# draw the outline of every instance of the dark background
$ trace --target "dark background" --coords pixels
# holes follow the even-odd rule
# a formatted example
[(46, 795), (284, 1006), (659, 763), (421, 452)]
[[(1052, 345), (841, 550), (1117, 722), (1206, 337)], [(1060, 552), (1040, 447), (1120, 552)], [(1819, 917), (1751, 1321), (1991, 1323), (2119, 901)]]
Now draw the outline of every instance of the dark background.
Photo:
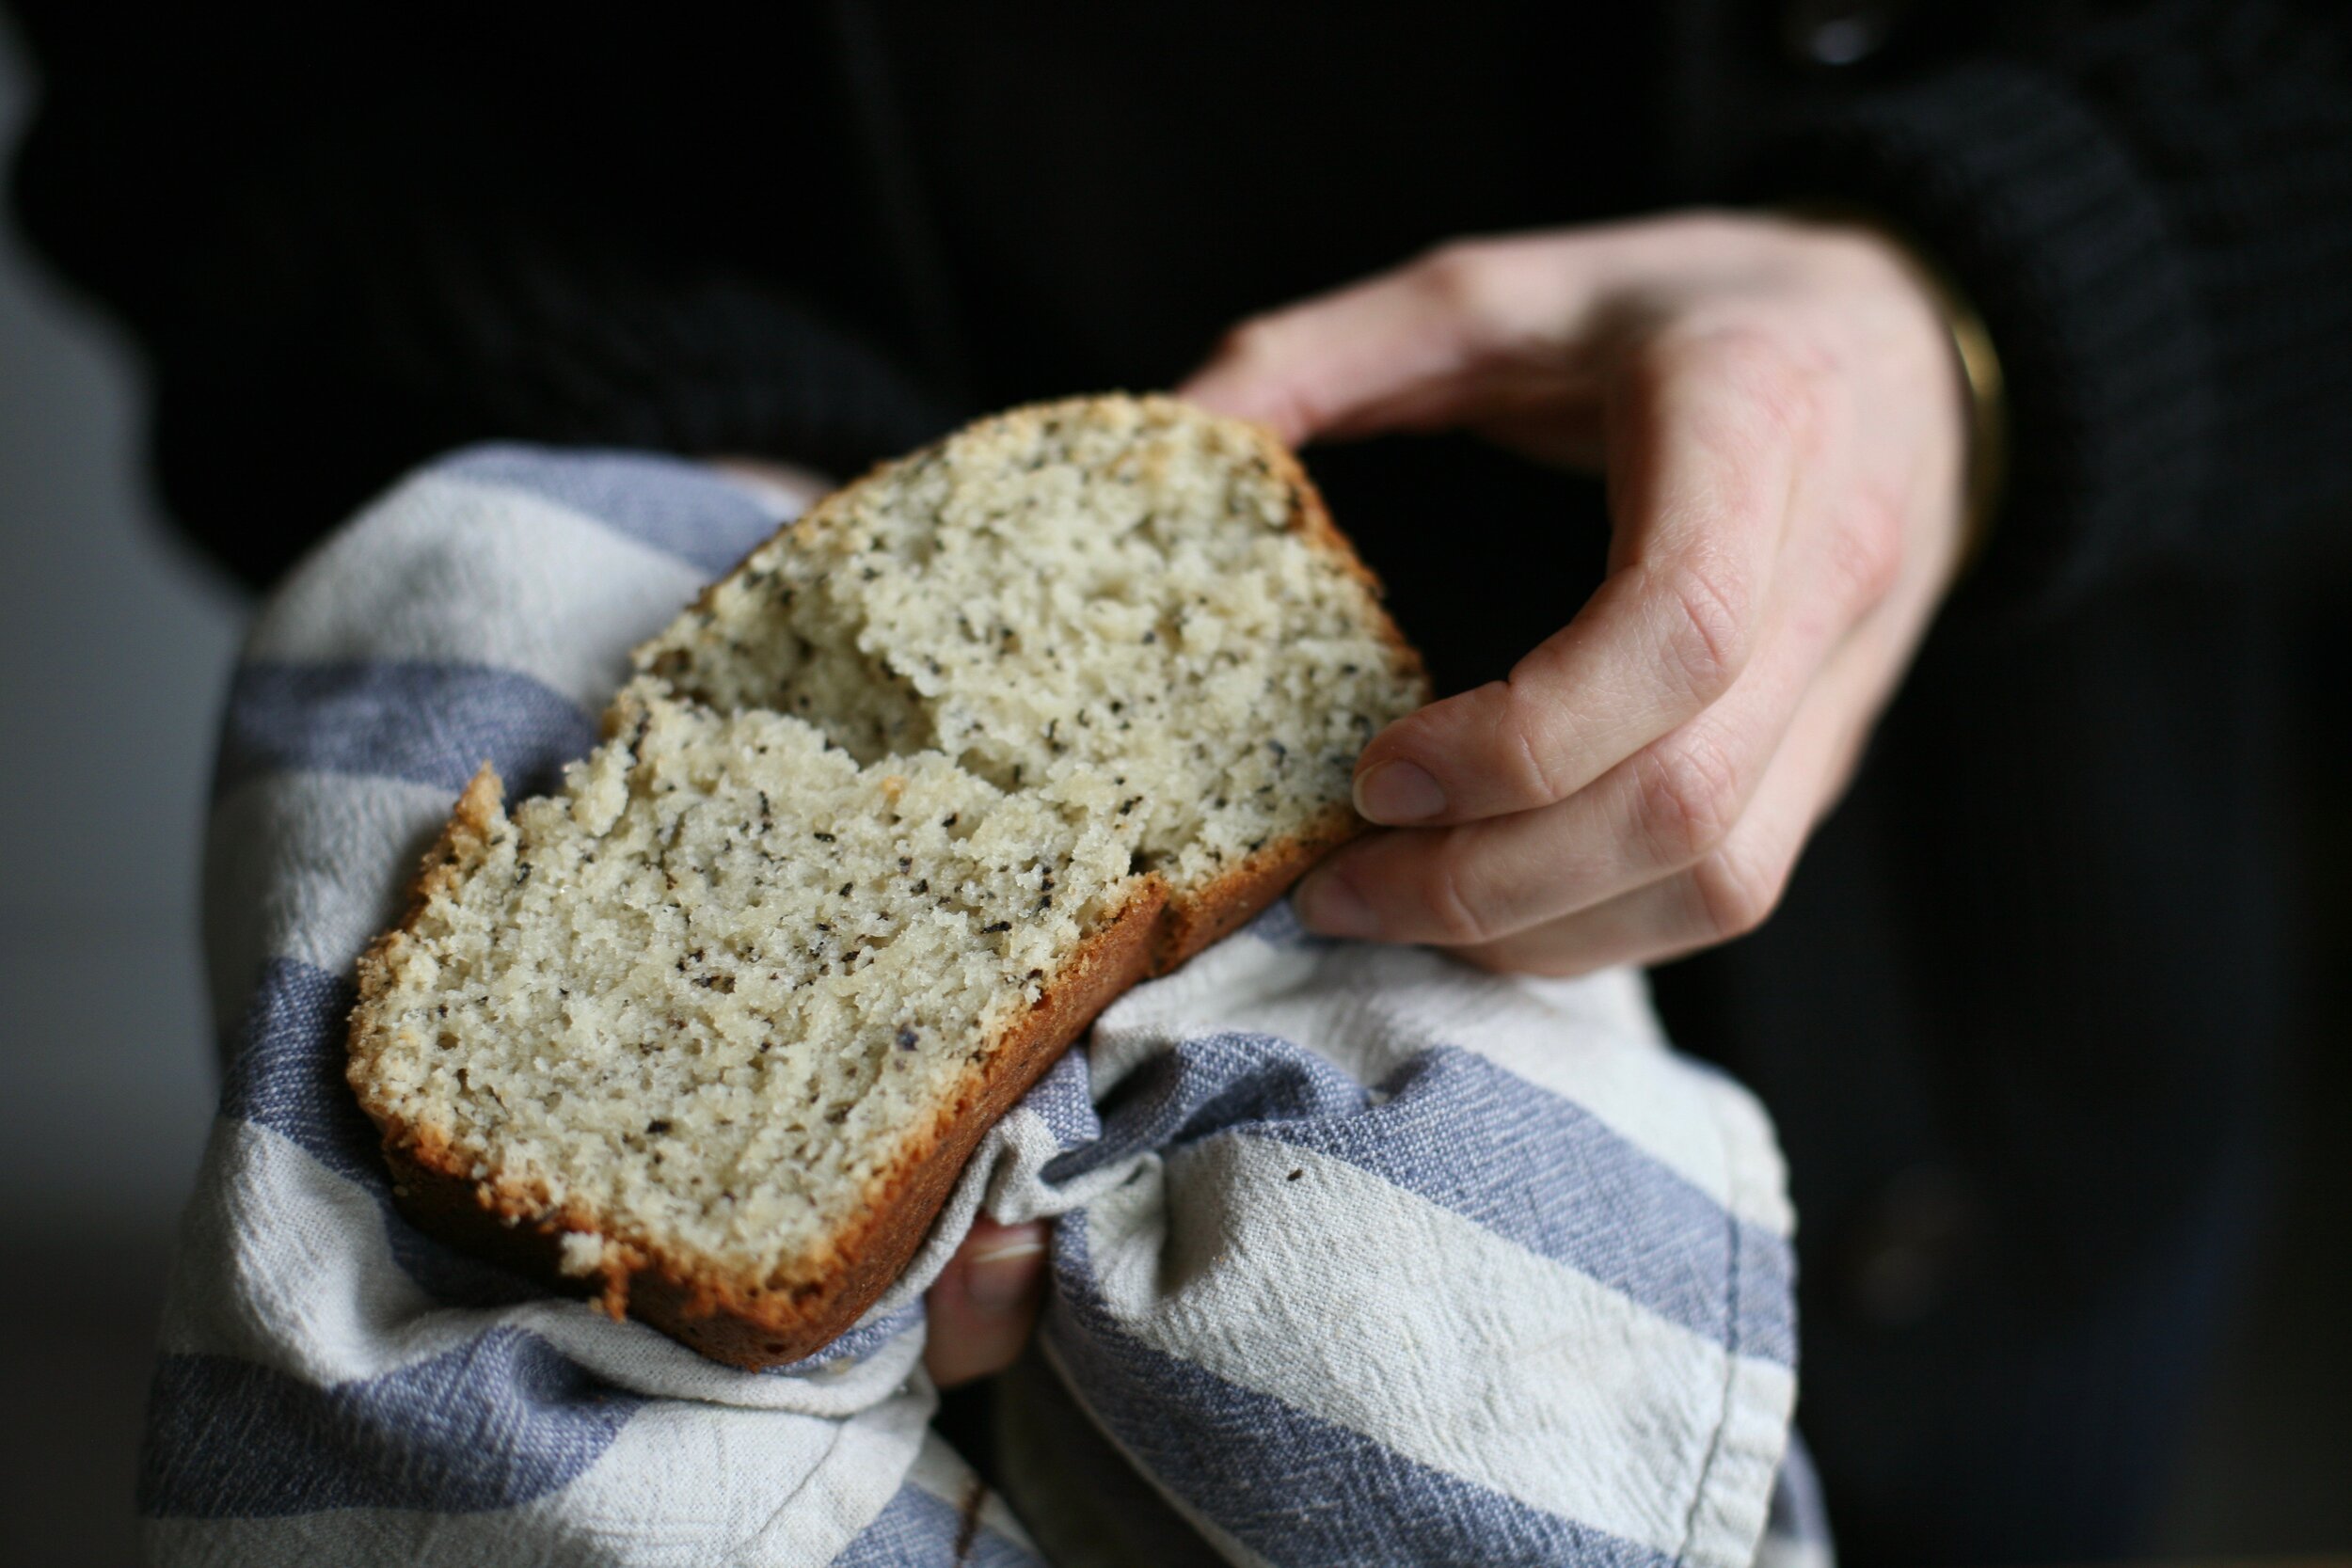
[[(0, 782), (6, 876), (0, 882), (0, 1248), (11, 1279), (0, 1297), (0, 1539), (14, 1564), (124, 1562), (136, 1556), (129, 1497), (138, 1423), (172, 1227), (209, 1127), (215, 1083), (193, 914), (211, 733), (246, 602), (165, 534), (139, 465), (143, 410), (138, 371), (121, 341), (37, 269), (14, 233), (0, 232), (0, 731), (12, 744)], [(2251, 1304), (2239, 1321), (2181, 1467), (2161, 1549), (2169, 1557), (2212, 1557), (2352, 1548), (2352, 1064), (2344, 1021), (2352, 1005), (2352, 642), (2344, 633), (2352, 550), (2275, 590), (2280, 647), (2297, 674), (2296, 752), (2284, 827), (2302, 874), (2298, 1067), (2284, 1103), (2296, 1148)], [(36, 92), (14, 39), (0, 29), (0, 160), (14, 144)]]

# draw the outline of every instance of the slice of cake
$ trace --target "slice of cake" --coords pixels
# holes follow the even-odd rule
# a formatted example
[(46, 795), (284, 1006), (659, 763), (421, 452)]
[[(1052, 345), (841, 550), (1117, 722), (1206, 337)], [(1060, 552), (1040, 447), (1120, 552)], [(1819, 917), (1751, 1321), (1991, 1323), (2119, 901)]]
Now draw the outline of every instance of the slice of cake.
[(604, 1297), (720, 1360), (754, 1367), (803, 1357), (850, 1325), (906, 1265), (978, 1138), (1119, 992), (1234, 928), (1360, 825), (1348, 807), (1351, 764), (1366, 738), (1426, 698), (1420, 666), (1295, 462), (1262, 431), (1158, 398), (1104, 397), (1023, 408), (981, 421), (828, 498), (758, 550), (648, 645), (606, 716), (606, 741), (567, 771), (562, 793), (503, 809), (495, 774), (477, 777), (427, 863), (413, 911), (361, 959), (349, 1077), (383, 1133), (404, 1206), (428, 1228), (541, 1270), (600, 1283)]

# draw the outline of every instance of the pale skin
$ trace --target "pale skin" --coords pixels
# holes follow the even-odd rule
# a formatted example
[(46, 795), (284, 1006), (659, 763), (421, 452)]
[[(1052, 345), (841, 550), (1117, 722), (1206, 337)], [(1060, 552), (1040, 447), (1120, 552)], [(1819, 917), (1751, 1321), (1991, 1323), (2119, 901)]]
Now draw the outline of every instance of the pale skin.
[[(1244, 322), (1177, 392), (1210, 408), (1263, 421), (1293, 445), (1399, 432), (1469, 431), (1542, 462), (1603, 472), (1613, 518), (1607, 577), (1506, 678), (1428, 705), (1375, 736), (1355, 768), (1358, 810), (1382, 829), (1329, 858), (1296, 891), (1301, 918), (1329, 935), (1438, 946), (1488, 969), (1563, 975), (1682, 956), (1751, 931), (1774, 909), (1808, 833), (1836, 802), (1954, 576), (1961, 555), (1967, 404), (1942, 315), (1921, 277), (1893, 244), (1865, 228), (1745, 214), (1695, 213), (1449, 245), (1393, 271)], [(1029, 1337), (1042, 1295), (1042, 1227), (983, 1226), (930, 1294), (929, 1371), (946, 1386), (1007, 1367)]]

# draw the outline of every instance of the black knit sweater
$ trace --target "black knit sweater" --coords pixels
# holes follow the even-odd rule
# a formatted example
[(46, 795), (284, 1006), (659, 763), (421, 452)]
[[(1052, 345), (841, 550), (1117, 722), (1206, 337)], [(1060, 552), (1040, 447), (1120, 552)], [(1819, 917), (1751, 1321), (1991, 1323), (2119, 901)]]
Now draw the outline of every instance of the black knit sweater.
[(2345, 500), (2352, 472), (2328, 455), (2352, 427), (2352, 357), (2323, 351), (2352, 329), (2352, 87), (2340, 8), (2303, 15), (2269, 0), (2183, 0), (2140, 8), (1844, 7), (1893, 30), (1872, 56), (1838, 71), (1803, 62), (1806, 40), (1754, 6), (1686, 0), (1653, 23), (1597, 18), (1554, 53), (1541, 8), (1368, 6), (1349, 28), (1249, 13), (1120, 21), (1030, 0), (977, 23), (936, 5), (790, 7), (722, 34), (675, 23), (618, 37), (508, 15), (303, 11), (243, 27), (191, 14), (123, 25), (103, 8), (19, 0), (47, 97), (17, 168), (18, 211), (38, 245), (133, 324), (157, 372), (155, 462), (173, 515), (249, 577), (263, 580), (353, 499), (439, 447), (482, 434), (776, 453), (851, 468), (985, 403), (1178, 374), (1231, 319), (1461, 230), (1551, 222), (1692, 199), (1833, 196), (1883, 209), (1919, 234), (1977, 297), (2008, 362), (2021, 439), (1998, 576), (2065, 591), (2217, 529), (2238, 548)]
[[(46, 93), (15, 174), (19, 214), (54, 263), (130, 323), (152, 368), (155, 471), (178, 523), (257, 583), (410, 463), (486, 436), (776, 455), (844, 472), (994, 404), (1179, 377), (1232, 321), (1460, 235), (1593, 219), (1701, 201), (1836, 199), (1876, 210), (1918, 238), (1981, 309), (2009, 372), (2015, 458), (1993, 547), (1927, 645), (1847, 802), (1817, 833), (1777, 917), (1758, 935), (1657, 976), (1677, 1038), (1734, 1065), (1771, 1102), (1788, 1148), (1803, 1224), (1805, 1412), (1850, 1561), (2058, 1560), (2129, 1548), (2154, 1497), (2244, 1222), (2280, 978), (2267, 801), (2264, 648), (2245, 588), (2250, 565), (2318, 550), (2352, 502), (2352, 74), (2342, 8), (2229, 0), (2117, 7), (1702, 1), (1596, 8), (1564, 35), (1556, 6), (1365, 2), (1338, 23), (1305, 8), (836, 0), (697, 28), (672, 9), (615, 34), (486, 7), (430, 19), (411, 8), (322, 8), (254, 25), (17, 0)], [(1598, 569), (1602, 525), (1594, 489), (1447, 439), (1373, 442), (1310, 457), (1447, 685), (1495, 675), (1572, 612)]]

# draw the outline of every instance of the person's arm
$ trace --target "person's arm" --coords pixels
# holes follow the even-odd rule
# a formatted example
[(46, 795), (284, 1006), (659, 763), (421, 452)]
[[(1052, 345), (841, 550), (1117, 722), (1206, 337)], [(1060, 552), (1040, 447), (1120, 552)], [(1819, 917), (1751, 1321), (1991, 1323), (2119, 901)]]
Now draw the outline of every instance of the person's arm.
[[(755, 104), (715, 88), (708, 125), (687, 132), (636, 108), (642, 98), (671, 111), (690, 92), (660, 73), (679, 63), (667, 34), (596, 49), (585, 27), (534, 49), (532, 22), (487, 15), (468, 31), (394, 10), (276, 14), (264, 21), (161, 12), (130, 25), (101, 8), (18, 2), (40, 72), (41, 103), (14, 168), (14, 204), (28, 236), (59, 270), (124, 321), (152, 375), (151, 455), (169, 513), (245, 578), (266, 582), (332, 520), (408, 467), (453, 445), (491, 437), (771, 455), (841, 473), (936, 433), (946, 421), (891, 359), (850, 325), (809, 308), (788, 279), (725, 268), (739, 225), (779, 249), (844, 223), (848, 175), (825, 152), (821, 113), (803, 83), (824, 80), (818, 40), (770, 67), (778, 87)], [(773, 189), (717, 189), (670, 152), (700, 136), (740, 133), (777, 150)]]

